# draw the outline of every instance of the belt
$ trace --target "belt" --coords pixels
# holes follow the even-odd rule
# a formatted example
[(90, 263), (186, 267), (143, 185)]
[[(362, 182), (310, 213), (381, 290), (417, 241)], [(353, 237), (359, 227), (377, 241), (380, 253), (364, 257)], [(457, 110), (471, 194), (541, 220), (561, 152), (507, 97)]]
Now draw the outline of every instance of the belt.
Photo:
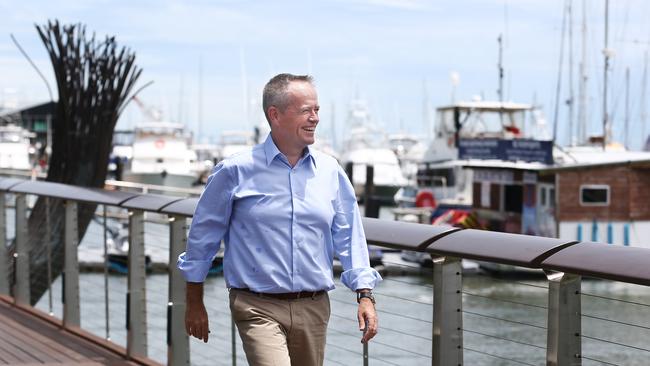
[(285, 293), (261, 293), (252, 291), (247, 288), (232, 288), (232, 290), (237, 290), (250, 293), (256, 295), (260, 297), (264, 297), (282, 300), (290, 300), (306, 298), (314, 298), (325, 293), (325, 290), (313, 291), (305, 291)]

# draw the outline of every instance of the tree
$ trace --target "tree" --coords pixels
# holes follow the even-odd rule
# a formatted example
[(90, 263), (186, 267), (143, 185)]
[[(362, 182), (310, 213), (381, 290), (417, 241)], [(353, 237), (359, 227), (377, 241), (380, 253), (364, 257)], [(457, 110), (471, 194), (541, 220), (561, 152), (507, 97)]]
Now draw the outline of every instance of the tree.
[[(115, 37), (107, 37), (102, 41), (97, 41), (94, 33), (88, 38), (85, 26), (78, 24), (61, 26), (57, 20), (41, 26), (36, 25), (37, 31), (50, 56), (57, 84), (58, 98), (55, 123), (52, 127), (52, 149), (46, 181), (70, 184), (87, 187), (103, 187), (106, 177), (114, 128), (142, 71), (135, 64), (135, 53), (124, 47), (118, 47)], [(30, 267), (31, 303), (35, 304), (48, 289), (47, 249), (44, 239), (47, 235), (46, 222), (50, 224), (52, 263), (52, 278), (56, 278), (63, 269), (63, 240), (64, 208), (61, 200), (49, 200), (39, 197), (28, 220), (28, 240), (30, 244)], [(96, 205), (79, 205), (78, 229), (80, 239), (84, 235), (96, 209)]]

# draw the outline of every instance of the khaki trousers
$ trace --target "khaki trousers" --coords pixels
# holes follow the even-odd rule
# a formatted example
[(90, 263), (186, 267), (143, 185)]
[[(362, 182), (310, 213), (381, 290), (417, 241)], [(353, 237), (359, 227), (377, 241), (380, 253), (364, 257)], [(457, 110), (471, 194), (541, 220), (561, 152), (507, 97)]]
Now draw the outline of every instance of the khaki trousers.
[(323, 365), (327, 326), (330, 315), (330, 304), (328, 294), (324, 293), (313, 298), (307, 298), (288, 300), (281, 300), (267, 297), (240, 290), (234, 289), (230, 291), (230, 309), (241, 338), (248, 362), (252, 366), (319, 366)]

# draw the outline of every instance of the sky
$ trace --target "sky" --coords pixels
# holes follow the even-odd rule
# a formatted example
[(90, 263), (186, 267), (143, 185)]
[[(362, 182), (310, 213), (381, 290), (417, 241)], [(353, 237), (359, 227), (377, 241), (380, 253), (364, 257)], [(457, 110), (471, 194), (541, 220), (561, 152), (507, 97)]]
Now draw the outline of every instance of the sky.
[[(426, 137), (429, 126), (426, 115), (433, 116), (435, 108), (455, 101), (477, 99), (498, 100), (498, 36), (503, 36), (504, 100), (539, 105), (551, 130), (557, 119), (557, 140), (562, 146), (570, 142), (568, 101), (571, 78), (577, 106), (579, 69), (581, 58), (583, 4), (586, 23), (587, 127), (589, 134), (602, 134), (604, 68), (605, 0), (465, 0), (443, 1), (407, 0), (282, 0), (278, 1), (218, 0), (168, 0), (152, 1), (100, 0), (20, 1), (0, 0), (0, 106), (29, 105), (50, 100), (44, 83), (11, 41), (10, 34), (14, 35), (55, 89), (50, 61), (33, 25), (56, 19), (65, 24), (81, 23), (100, 37), (109, 35), (136, 53), (136, 62), (143, 70), (139, 85), (154, 81), (138, 95), (146, 105), (161, 110), (166, 119), (185, 124), (200, 142), (217, 142), (223, 130), (247, 130), (264, 121), (260, 106), (262, 86), (277, 72), (314, 75), (322, 109), (318, 135), (339, 141), (346, 131), (346, 118), (351, 100), (358, 97), (366, 101), (373, 121), (390, 133), (402, 131)], [(642, 0), (616, 0), (609, 3), (609, 48), (612, 55), (608, 77), (608, 105), (614, 139), (624, 143), (626, 114), (628, 122), (627, 142), (631, 149), (639, 149), (650, 130), (641, 123), (644, 110), (650, 109), (650, 89), (643, 99), (643, 74), (650, 43), (650, 2)], [(120, 117), (117, 129), (128, 129), (147, 118), (133, 102)], [(570, 3), (573, 22), (565, 27), (563, 49), (561, 45), (563, 24)], [(629, 91), (626, 98), (626, 68), (630, 72)], [(573, 74), (569, 62), (570, 47), (573, 51)], [(559, 98), (557, 92), (560, 69), (562, 74)]]

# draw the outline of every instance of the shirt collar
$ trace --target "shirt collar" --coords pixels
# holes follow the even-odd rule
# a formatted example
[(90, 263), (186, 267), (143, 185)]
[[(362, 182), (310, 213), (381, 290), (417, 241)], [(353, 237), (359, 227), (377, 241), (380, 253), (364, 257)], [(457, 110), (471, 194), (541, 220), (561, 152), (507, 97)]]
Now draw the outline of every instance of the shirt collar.
[[(264, 143), (264, 148), (266, 159), (266, 163), (268, 167), (278, 154), (282, 154), (275, 144), (270, 133), (269, 133)], [(310, 146), (307, 146), (301, 160), (310, 159), (312, 163), (314, 168), (316, 168), (316, 161)]]

